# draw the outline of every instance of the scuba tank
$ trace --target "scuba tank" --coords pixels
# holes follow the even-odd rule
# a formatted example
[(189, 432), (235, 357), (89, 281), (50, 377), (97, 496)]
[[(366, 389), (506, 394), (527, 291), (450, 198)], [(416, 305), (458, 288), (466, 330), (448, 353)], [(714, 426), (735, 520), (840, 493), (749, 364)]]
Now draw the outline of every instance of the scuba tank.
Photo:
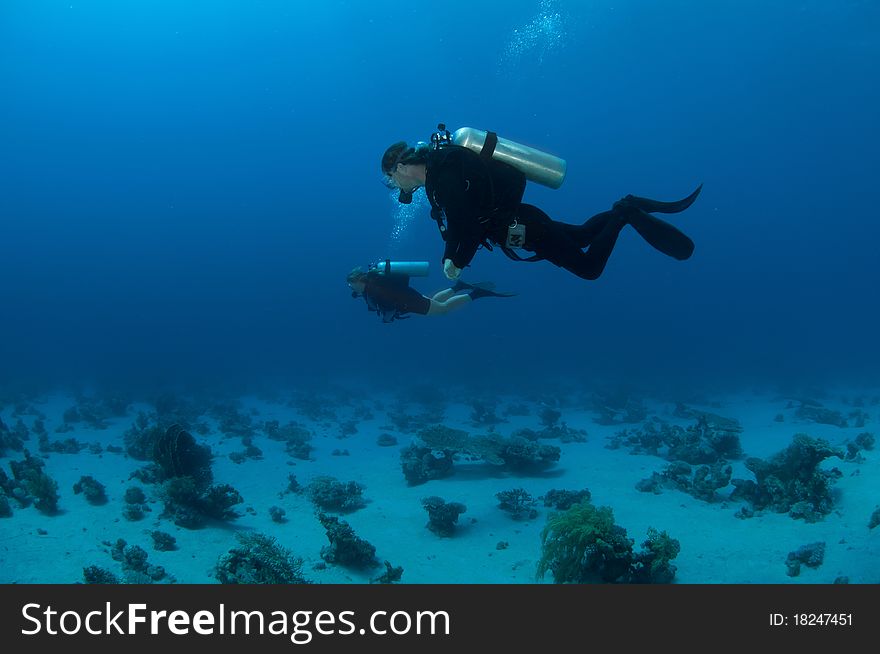
[(568, 165), (565, 160), (550, 154), (510, 140), (498, 137), (496, 133), (468, 127), (459, 128), (451, 134), (442, 123), (437, 126), (439, 131), (432, 135), (431, 140), (435, 148), (440, 148), (450, 143), (467, 148), (477, 153), (510, 165), (524, 174), (526, 179), (557, 190), (563, 184)]
[(408, 277), (426, 277), (429, 273), (429, 262), (425, 261), (393, 261), (389, 259), (385, 259), (368, 265), (368, 272), (373, 272), (386, 275), (404, 275)]

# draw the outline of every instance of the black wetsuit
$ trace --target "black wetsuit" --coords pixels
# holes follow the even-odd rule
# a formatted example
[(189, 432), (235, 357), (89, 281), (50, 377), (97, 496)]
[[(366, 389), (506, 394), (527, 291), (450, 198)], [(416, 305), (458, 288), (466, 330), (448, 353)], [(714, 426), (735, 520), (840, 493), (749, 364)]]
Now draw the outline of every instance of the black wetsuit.
[(431, 300), (409, 286), (409, 277), (403, 275), (371, 273), (367, 275), (363, 295), (369, 310), (374, 311), (381, 317), (383, 322), (389, 323), (396, 319), (408, 317), (407, 313), (426, 315), (430, 307)]
[[(428, 155), (425, 190), (432, 207), (432, 215), (442, 226), (442, 215), (446, 222), (444, 234), (445, 246), (443, 259), (450, 259), (458, 269), (469, 265), (479, 247), (497, 245), (511, 258), (522, 260), (546, 260), (585, 279), (596, 279), (601, 275), (622, 228), (629, 224), (655, 248), (676, 259), (686, 259), (693, 253), (694, 243), (675, 227), (651, 215), (647, 211), (675, 213), (690, 205), (699, 193), (700, 187), (690, 197), (678, 202), (667, 203), (628, 196), (616, 203), (611, 210), (597, 214), (581, 225), (576, 225), (554, 221), (538, 207), (521, 202), (526, 182), (524, 175), (513, 167), (459, 146), (446, 146)], [(525, 225), (525, 239), (522, 249), (534, 253), (534, 257), (522, 257), (506, 246), (509, 225)]]

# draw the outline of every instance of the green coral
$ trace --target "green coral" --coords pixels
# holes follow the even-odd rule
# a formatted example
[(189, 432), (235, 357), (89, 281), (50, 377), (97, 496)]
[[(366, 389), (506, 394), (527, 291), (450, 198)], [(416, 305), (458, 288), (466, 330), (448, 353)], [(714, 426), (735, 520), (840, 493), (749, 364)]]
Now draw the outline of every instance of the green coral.
[(588, 500), (584, 500), (563, 512), (551, 515), (542, 533), (542, 556), (538, 564), (537, 575), (541, 579), (548, 571), (552, 573), (556, 583), (672, 583), (677, 568), (669, 563), (680, 553), (680, 543), (665, 532), (650, 528), (641, 552), (633, 554), (633, 540), (628, 537), (625, 529), (615, 524), (612, 509), (608, 507), (596, 507)]
[(611, 583), (626, 580), (633, 559), (632, 552), (633, 541), (626, 536), (626, 530), (614, 524), (613, 512), (610, 507), (597, 507), (585, 500), (563, 512), (551, 515), (541, 535), (542, 545), (542, 555), (538, 565), (537, 576), (542, 579), (549, 570), (557, 583)]

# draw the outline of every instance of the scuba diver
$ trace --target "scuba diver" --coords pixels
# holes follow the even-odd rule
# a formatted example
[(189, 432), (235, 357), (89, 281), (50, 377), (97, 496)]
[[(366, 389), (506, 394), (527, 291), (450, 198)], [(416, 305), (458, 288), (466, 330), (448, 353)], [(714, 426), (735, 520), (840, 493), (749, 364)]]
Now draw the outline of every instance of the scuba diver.
[[(557, 189), (565, 176), (565, 162), (553, 156), (498, 137), (495, 133), (463, 127), (452, 134), (441, 123), (430, 144), (421, 142), (412, 147), (402, 140), (388, 147), (382, 156), (381, 165), (386, 187), (399, 189), (399, 202), (409, 204), (416, 189), (423, 187), (431, 206), (431, 216), (436, 221), (445, 244), (442, 260), (444, 273), (449, 280), (458, 279), (463, 268), (469, 265), (480, 246), (490, 250), (496, 245), (511, 259), (522, 261), (546, 260), (584, 279), (595, 280), (601, 275), (623, 228), (629, 224), (655, 249), (677, 260), (689, 259), (694, 249), (694, 242), (674, 226), (656, 217), (652, 213), (678, 213), (688, 208), (698, 197), (702, 184), (686, 198), (670, 203), (629, 195), (614, 203), (610, 210), (596, 214), (580, 225), (564, 223), (551, 219), (541, 208), (521, 202), (528, 179)], [(532, 252), (532, 256), (519, 256), (517, 249)]]
[(399, 262), (386, 260), (379, 263), (370, 265), (366, 271), (359, 267), (354, 268), (346, 277), (353, 298), (363, 297), (369, 311), (377, 313), (384, 323), (390, 323), (397, 319), (409, 318), (408, 313), (430, 316), (444, 315), (461, 308), (480, 298), (489, 297), (511, 297), (516, 294), (496, 292), (493, 285), (487, 282), (470, 284), (459, 279), (452, 287), (441, 290), (429, 298), (409, 286), (410, 276), (427, 276), (428, 262)]

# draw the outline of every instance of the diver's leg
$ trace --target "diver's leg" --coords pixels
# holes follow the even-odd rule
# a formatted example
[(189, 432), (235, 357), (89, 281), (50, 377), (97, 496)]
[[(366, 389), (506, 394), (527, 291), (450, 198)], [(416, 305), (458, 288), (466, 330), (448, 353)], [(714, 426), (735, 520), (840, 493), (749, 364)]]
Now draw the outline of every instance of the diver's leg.
[(626, 199), (616, 203), (612, 210), (597, 214), (580, 226), (563, 223), (556, 223), (581, 248), (589, 246), (591, 250), (598, 244), (600, 253), (607, 249), (609, 240), (620, 219), (633, 226), (643, 239), (659, 251), (678, 260), (683, 260), (690, 257), (694, 249), (694, 242), (676, 227), (630, 204)]
[(613, 209), (595, 215), (581, 225), (574, 225), (566, 223), (558, 223), (563, 230), (567, 232), (570, 238), (582, 249), (590, 245), (593, 241), (608, 225), (610, 221), (620, 217), (619, 212)]
[(605, 212), (597, 223), (602, 227), (592, 235), (587, 252), (582, 251), (582, 240), (573, 238), (573, 226), (555, 222), (534, 249), (536, 254), (554, 264), (567, 270), (584, 279), (594, 280), (601, 276), (622, 229), (628, 223), (620, 213)]
[(446, 288), (434, 294), (431, 299), (436, 302), (442, 303), (446, 301), (455, 294), (456, 291), (452, 288)]
[(442, 302), (439, 302), (432, 298), (430, 304), (428, 311), (426, 315), (431, 316), (437, 316), (446, 314), (461, 308), (473, 301), (469, 294), (462, 294), (460, 295), (455, 295)]

